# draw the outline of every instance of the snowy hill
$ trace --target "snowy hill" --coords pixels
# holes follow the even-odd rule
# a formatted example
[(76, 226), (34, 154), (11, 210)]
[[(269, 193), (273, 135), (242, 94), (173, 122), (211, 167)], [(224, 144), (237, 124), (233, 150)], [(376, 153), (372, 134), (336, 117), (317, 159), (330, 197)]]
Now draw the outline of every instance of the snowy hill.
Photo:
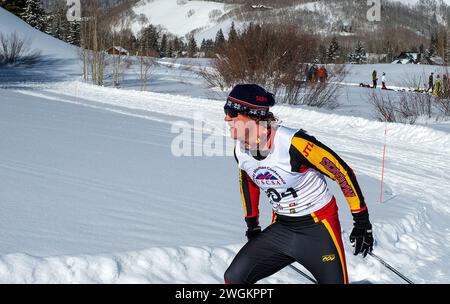
[[(420, 10), (411, 18), (411, 8), (404, 6), (397, 6), (392, 11), (392, 4), (396, 2), (407, 5), (418, 4), (415, 0), (392, 1), (381, 3), (384, 9), (381, 17), (383, 22), (374, 23), (368, 22), (366, 17), (369, 7), (364, 0), (353, 2), (349, 0), (312, 1), (302, 4), (295, 3), (291, 5), (286, 5), (271, 7), (262, 10), (255, 6), (240, 4), (233, 5), (209, 1), (165, 0), (142, 0), (137, 3), (133, 10), (137, 16), (134, 20), (132, 26), (133, 32), (137, 33), (144, 25), (140, 21), (144, 15), (150, 23), (161, 26), (176, 35), (183, 37), (193, 32), (198, 43), (204, 38), (214, 39), (217, 31), (221, 28), (226, 35), (233, 20), (238, 28), (249, 22), (261, 22), (261, 21), (277, 23), (290, 22), (299, 25), (306, 30), (327, 35), (334, 34), (347, 36), (348, 32), (342, 30), (342, 24), (352, 24), (352, 34), (357, 33), (363, 35), (368, 32), (377, 31), (384, 28), (388, 29), (403, 26), (410, 29), (412, 33), (426, 31), (427, 18)], [(443, 24), (445, 20), (443, 11), (438, 11), (438, 20)], [(448, 0), (443, 3), (449, 4)]]
[(28, 42), (31, 50), (39, 50), (43, 53), (41, 54), (50, 57), (63, 59), (76, 58), (77, 56), (77, 48), (73, 46), (35, 29), (19, 18), (2, 8), (0, 8), (0, 31), (2, 34), (7, 36), (15, 32), (19, 35), (20, 38)]
[[(144, 0), (137, 3), (133, 10), (137, 16), (144, 15), (152, 25), (161, 25), (175, 35), (183, 37), (187, 34), (195, 30), (196, 36), (214, 38), (215, 34), (218, 29), (211, 33), (208, 32), (219, 24), (218, 19), (230, 11), (233, 6), (227, 6), (223, 3), (204, 1), (168, 0)], [(132, 30), (136, 33), (143, 27), (137, 18), (132, 25)], [(201, 40), (199, 37), (197, 40)]]

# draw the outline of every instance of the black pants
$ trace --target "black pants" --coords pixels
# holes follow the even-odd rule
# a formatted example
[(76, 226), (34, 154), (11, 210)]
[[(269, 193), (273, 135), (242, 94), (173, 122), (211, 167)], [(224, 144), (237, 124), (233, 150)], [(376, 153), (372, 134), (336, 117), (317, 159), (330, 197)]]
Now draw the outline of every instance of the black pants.
[(277, 221), (261, 232), (258, 236), (247, 243), (239, 252), (225, 273), (225, 283), (234, 284), (251, 284), (271, 275), (292, 263), (296, 261), (303, 265), (316, 279), (320, 283), (337, 284), (348, 283), (344, 251), (342, 244), (340, 226), (337, 214), (331, 218), (315, 223), (297, 223), (289, 218), (287, 222), (278, 216)]

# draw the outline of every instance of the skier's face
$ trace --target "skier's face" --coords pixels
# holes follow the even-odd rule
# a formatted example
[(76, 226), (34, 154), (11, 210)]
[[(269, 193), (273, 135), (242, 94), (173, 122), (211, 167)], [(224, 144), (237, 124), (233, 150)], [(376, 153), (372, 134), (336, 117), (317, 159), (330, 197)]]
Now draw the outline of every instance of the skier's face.
[(257, 122), (249, 117), (242, 114), (238, 114), (237, 116), (233, 117), (227, 114), (224, 118), (230, 128), (230, 138), (237, 140), (248, 144), (254, 141), (252, 139), (256, 138), (256, 134)]

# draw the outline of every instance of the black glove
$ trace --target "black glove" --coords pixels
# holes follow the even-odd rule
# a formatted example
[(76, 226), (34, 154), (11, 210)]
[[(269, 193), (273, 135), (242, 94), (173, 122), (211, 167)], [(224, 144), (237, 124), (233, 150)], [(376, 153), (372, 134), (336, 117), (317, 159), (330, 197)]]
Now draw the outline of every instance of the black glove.
[(350, 241), (353, 248), (354, 246), (354, 255), (359, 255), (357, 254), (362, 253), (365, 258), (369, 252), (372, 252), (373, 248), (374, 239), (372, 233), (372, 226), (369, 220), (369, 215), (367, 210), (358, 213), (353, 215), (354, 221), (354, 227), (350, 235)]
[(249, 241), (253, 239), (260, 233), (261, 233), (261, 227), (259, 226), (255, 226), (257, 227), (249, 228), (248, 229), (245, 234), (248, 240)]
[(248, 240), (249, 241), (254, 238), (261, 232), (261, 228), (259, 225), (259, 219), (256, 215), (256, 217), (253, 217), (245, 218), (246, 223), (248, 228), (246, 234), (245, 234)]

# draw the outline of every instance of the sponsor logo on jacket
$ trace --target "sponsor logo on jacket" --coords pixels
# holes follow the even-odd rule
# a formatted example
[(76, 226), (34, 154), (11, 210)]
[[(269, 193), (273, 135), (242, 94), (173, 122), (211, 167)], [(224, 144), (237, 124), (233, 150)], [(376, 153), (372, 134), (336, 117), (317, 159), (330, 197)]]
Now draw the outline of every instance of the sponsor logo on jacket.
[(356, 196), (352, 188), (348, 183), (346, 179), (344, 174), (336, 167), (332, 161), (325, 157), (324, 157), (320, 163), (324, 168), (334, 176), (338, 182), (346, 198), (347, 197), (352, 197)]

